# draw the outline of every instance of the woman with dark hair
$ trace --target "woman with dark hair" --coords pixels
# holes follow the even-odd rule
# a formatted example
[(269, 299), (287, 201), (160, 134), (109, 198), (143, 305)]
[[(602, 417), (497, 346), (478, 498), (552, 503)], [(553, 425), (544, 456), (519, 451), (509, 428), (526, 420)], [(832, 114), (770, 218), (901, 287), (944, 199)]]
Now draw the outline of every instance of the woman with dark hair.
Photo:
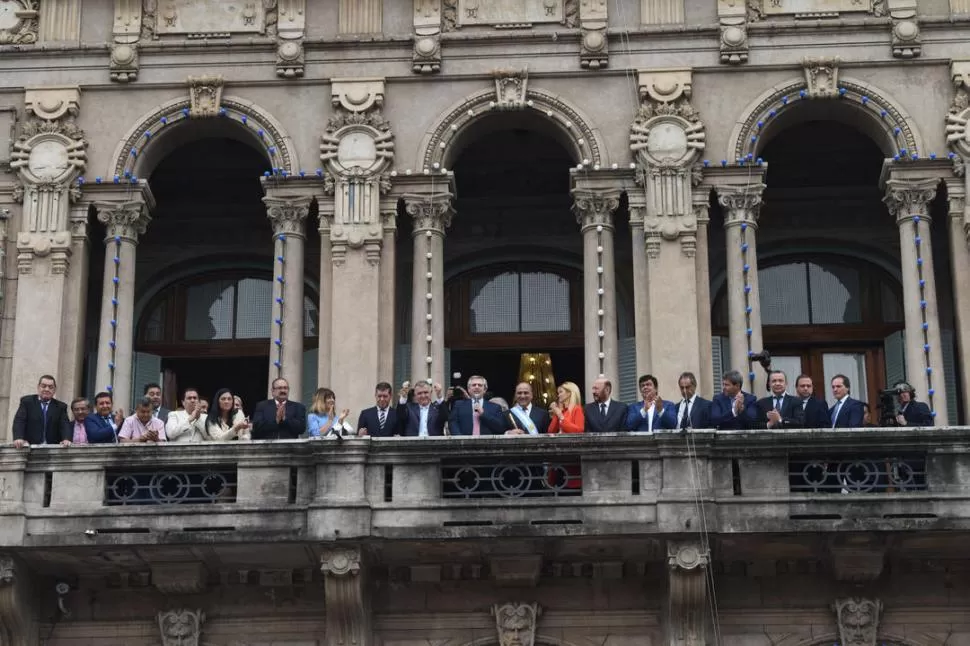
[(217, 391), (213, 399), (214, 408), (208, 415), (206, 422), (206, 430), (213, 440), (218, 441), (249, 440), (252, 426), (241, 410), (236, 408), (233, 396), (229, 389), (224, 388)]

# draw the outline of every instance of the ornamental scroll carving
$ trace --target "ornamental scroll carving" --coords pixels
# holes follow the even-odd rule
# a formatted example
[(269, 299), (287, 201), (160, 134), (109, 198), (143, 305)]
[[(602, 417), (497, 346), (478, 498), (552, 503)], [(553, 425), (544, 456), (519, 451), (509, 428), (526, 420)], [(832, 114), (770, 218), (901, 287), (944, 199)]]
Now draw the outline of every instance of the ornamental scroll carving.
[(940, 180), (936, 178), (917, 180), (892, 179), (886, 180), (886, 193), (883, 199), (890, 214), (896, 218), (897, 224), (919, 217), (926, 221), (930, 219), (930, 204), (935, 197)]
[(876, 646), (878, 632), (882, 609), (882, 602), (878, 600), (855, 597), (836, 600), (833, 606), (836, 616), (841, 646)]
[(528, 69), (496, 69), (492, 73), (495, 84), (496, 93), (495, 108), (502, 110), (514, 110), (525, 109), (527, 102)]
[(837, 56), (832, 58), (807, 58), (802, 61), (805, 76), (807, 97), (812, 99), (819, 98), (836, 98), (839, 94), (838, 77), (840, 60)]
[(38, 0), (7, 0), (7, 10), (0, 17), (0, 45), (13, 44), (32, 44), (37, 42), (39, 30)]
[(637, 182), (646, 195), (643, 213), (645, 244), (649, 259), (659, 258), (662, 241), (680, 241), (683, 253), (692, 258), (696, 248), (697, 221), (693, 206), (692, 190), (702, 177), (697, 165), (705, 144), (705, 128), (691, 102), (692, 76), (690, 69), (639, 72), (639, 91), (641, 103), (631, 129), (630, 144), (637, 163)]
[(276, 36), (278, 29), (277, 0), (223, 0), (214, 3), (197, 0), (144, 0), (142, 7), (141, 40), (157, 40), (164, 37), (187, 38), (230, 38), (233, 34)]
[(945, 126), (947, 145), (960, 158), (961, 164), (958, 170), (962, 175), (965, 162), (970, 158), (970, 130), (967, 125), (970, 121), (970, 61), (954, 61), (951, 65), (951, 76), (954, 89), (954, 95), (947, 114)]
[(668, 646), (703, 646), (706, 642), (705, 612), (707, 607), (707, 570), (710, 564), (709, 550), (700, 543), (692, 541), (669, 541), (667, 545), (669, 581), (667, 641)]
[(536, 633), (537, 621), (542, 611), (538, 603), (506, 603), (493, 605), (491, 612), (495, 619), (499, 646), (534, 646)]
[(221, 103), (224, 81), (221, 75), (205, 75), (197, 77), (191, 76), (186, 80), (189, 88), (190, 108), (190, 117), (195, 118), (213, 117), (218, 115)]
[(394, 141), (389, 122), (383, 117), (384, 79), (333, 79), (332, 84), (332, 103), (334, 112), (321, 139), (321, 158), (328, 176), (326, 189), (334, 198), (330, 236), (333, 262), (337, 266), (343, 264), (348, 249), (363, 249), (370, 264), (375, 265), (379, 262), (384, 229), (380, 209), (381, 195), (390, 189), (390, 182), (386, 174), (394, 159)]
[(581, 0), (518, 0), (510, 2), (496, 2), (489, 0), (442, 0), (444, 31), (451, 31), (467, 27), (491, 27), (497, 29), (528, 29), (536, 25), (557, 23), (573, 28), (579, 24)]
[(327, 644), (352, 644), (356, 646), (370, 646), (372, 642), (372, 634), (370, 622), (369, 598), (366, 583), (366, 577), (361, 575), (363, 556), (359, 548), (341, 548), (326, 549), (321, 556), (321, 570), (324, 575), (326, 606), (326, 626)]
[(159, 627), (162, 646), (200, 646), (201, 631), (207, 616), (200, 610), (177, 609), (158, 613), (157, 618)]

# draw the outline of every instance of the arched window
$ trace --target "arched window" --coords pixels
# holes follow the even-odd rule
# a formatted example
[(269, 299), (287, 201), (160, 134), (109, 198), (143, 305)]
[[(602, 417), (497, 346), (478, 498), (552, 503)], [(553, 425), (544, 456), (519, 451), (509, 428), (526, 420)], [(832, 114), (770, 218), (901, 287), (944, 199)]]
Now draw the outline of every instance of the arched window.
[[(268, 349), (267, 341), (272, 333), (273, 284), (269, 275), (233, 272), (218, 274), (209, 273), (197, 279), (174, 284), (161, 292), (152, 300), (141, 319), (137, 335), (139, 350), (165, 356), (175, 356), (182, 350), (206, 345), (207, 353), (264, 354)], [(318, 314), (316, 303), (307, 295), (304, 299), (303, 329), (306, 339), (313, 339), (317, 336)]]

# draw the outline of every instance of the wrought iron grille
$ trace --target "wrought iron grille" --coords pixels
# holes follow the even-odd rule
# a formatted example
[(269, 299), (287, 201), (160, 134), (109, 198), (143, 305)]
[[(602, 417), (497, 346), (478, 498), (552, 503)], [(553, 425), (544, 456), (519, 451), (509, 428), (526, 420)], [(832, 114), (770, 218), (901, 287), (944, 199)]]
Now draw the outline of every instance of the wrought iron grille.
[(927, 490), (926, 455), (907, 455), (885, 456), (868, 456), (790, 457), (789, 462), (790, 491), (795, 492), (832, 493), (892, 493)]
[(237, 472), (235, 466), (214, 466), (210, 468), (152, 471), (110, 470), (106, 472), (105, 505), (160, 505), (231, 503), (236, 501)]
[(473, 461), (463, 460), (444, 460), (441, 466), (442, 492), (443, 498), (482, 499), (500, 499), (578, 496), (582, 495), (581, 463), (579, 457), (557, 457), (556, 461), (542, 460), (511, 460), (482, 458)]

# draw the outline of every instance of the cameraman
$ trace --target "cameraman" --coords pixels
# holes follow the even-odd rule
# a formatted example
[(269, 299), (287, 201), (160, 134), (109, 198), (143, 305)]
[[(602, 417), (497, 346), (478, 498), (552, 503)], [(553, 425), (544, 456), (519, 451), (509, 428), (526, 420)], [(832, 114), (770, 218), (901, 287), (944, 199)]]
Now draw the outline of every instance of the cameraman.
[(896, 418), (898, 425), (903, 426), (925, 427), (933, 425), (933, 417), (927, 404), (915, 400), (915, 390), (909, 383), (901, 382), (895, 385), (893, 389), (896, 393), (898, 408)]

